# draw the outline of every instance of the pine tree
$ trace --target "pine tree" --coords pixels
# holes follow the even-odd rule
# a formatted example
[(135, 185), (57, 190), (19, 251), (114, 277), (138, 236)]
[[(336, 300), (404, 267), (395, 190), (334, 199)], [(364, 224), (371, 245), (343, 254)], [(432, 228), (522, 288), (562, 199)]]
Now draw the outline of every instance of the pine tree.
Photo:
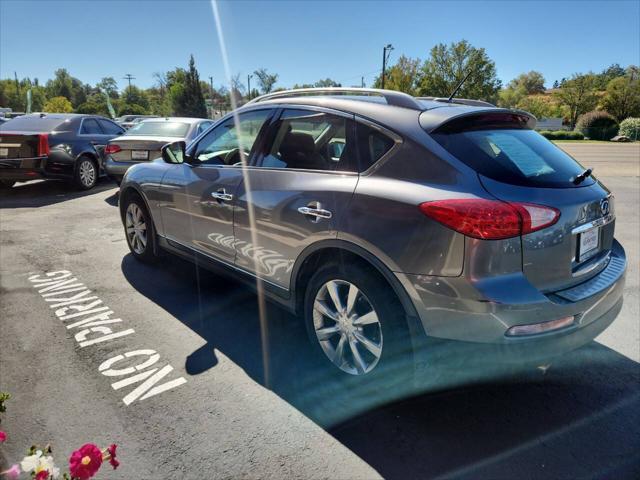
[(190, 55), (189, 68), (186, 75), (182, 101), (183, 111), (179, 114), (186, 116), (202, 118), (207, 118), (207, 113), (204, 98), (198, 72), (195, 66), (194, 55)]

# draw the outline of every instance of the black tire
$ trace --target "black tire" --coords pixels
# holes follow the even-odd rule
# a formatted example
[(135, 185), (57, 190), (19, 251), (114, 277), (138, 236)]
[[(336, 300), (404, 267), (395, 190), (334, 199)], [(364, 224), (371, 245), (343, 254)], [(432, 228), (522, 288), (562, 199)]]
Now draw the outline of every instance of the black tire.
[[(406, 321), (406, 314), (395, 294), (389, 285), (375, 269), (359, 262), (353, 262), (342, 265), (337, 263), (326, 264), (310, 278), (304, 301), (304, 316), (308, 335), (315, 351), (327, 367), (338, 375), (360, 379), (375, 380), (382, 378), (388, 379), (392, 374), (397, 379), (400, 372), (413, 374), (413, 357), (412, 344)], [(354, 303), (354, 312), (358, 307), (358, 302), (367, 301), (377, 314), (381, 333), (381, 354), (375, 365), (368, 372), (346, 372), (340, 367), (336, 366), (325, 352), (318, 338), (314, 324), (314, 301), (324, 285), (333, 280), (347, 282), (357, 287), (361, 294)], [(331, 325), (330, 320), (322, 315), (325, 325)], [(348, 290), (350, 286), (344, 284), (339, 288)], [(372, 333), (375, 341), (377, 330)], [(364, 313), (369, 310), (365, 303)], [(352, 358), (355, 364), (355, 358), (351, 352)], [(360, 348), (365, 354), (369, 352)]]
[(76, 187), (81, 190), (88, 190), (94, 187), (97, 182), (99, 174), (99, 169), (95, 160), (88, 156), (84, 155), (77, 159), (75, 166), (73, 182)]
[(15, 181), (7, 180), (0, 180), (0, 189), (9, 189), (13, 187), (13, 186), (16, 182)]
[[(150, 264), (157, 262), (158, 258), (156, 251), (156, 235), (154, 225), (151, 217), (142, 198), (136, 194), (129, 194), (125, 200), (123, 221), (126, 240), (132, 255), (139, 261)], [(132, 235), (128, 227), (131, 220), (135, 226), (136, 215), (135, 211), (136, 207), (139, 210), (141, 218), (144, 223), (146, 235), (144, 245), (140, 238), (135, 239), (137, 232)]]

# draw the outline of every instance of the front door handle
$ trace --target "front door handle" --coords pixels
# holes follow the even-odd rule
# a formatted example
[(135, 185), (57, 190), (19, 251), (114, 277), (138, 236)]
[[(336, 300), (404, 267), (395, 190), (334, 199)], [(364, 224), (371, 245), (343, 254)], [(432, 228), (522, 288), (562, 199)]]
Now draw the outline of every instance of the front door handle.
[(298, 208), (298, 212), (306, 216), (313, 217), (309, 219), (314, 223), (318, 223), (321, 219), (328, 219), (332, 218), (332, 212), (322, 208), (322, 205), (318, 202), (311, 202), (308, 206), (300, 207)]
[(228, 194), (224, 188), (220, 188), (217, 192), (212, 192), (211, 195), (214, 198), (220, 201), (229, 201), (233, 200), (233, 196), (232, 194)]

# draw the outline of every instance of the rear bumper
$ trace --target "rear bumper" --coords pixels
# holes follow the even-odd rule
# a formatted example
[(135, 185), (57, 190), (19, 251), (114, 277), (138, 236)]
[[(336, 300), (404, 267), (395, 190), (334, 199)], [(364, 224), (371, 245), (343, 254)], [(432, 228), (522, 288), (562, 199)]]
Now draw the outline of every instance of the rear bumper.
[(47, 157), (33, 157), (35, 158), (11, 159), (0, 159), (0, 180), (17, 181), (26, 181), (45, 178), (60, 179), (68, 179), (73, 177), (73, 164), (68, 162), (58, 162), (55, 158)]
[[(624, 248), (615, 240), (611, 254), (613, 261), (602, 272), (582, 284), (565, 291), (546, 295), (532, 287), (523, 275), (508, 275), (497, 290), (494, 282), (491, 286), (474, 282), (464, 277), (448, 278), (398, 274), (399, 278), (411, 296), (425, 331), (429, 337), (459, 343), (458, 347), (449, 346), (446, 350), (455, 352), (457, 348), (471, 354), (475, 351), (482, 357), (502, 361), (546, 358), (572, 350), (589, 342), (610, 325), (619, 312), (622, 305), (626, 268), (626, 259)], [(563, 329), (540, 334), (518, 337), (509, 337), (504, 334), (511, 326), (532, 324), (559, 319), (574, 315), (574, 324)], [(567, 297), (576, 299), (571, 302)]]
[(140, 162), (114, 161), (109, 155), (104, 162), (104, 169), (108, 176), (116, 179), (121, 181), (125, 174), (128, 169), (133, 166), (142, 163)]

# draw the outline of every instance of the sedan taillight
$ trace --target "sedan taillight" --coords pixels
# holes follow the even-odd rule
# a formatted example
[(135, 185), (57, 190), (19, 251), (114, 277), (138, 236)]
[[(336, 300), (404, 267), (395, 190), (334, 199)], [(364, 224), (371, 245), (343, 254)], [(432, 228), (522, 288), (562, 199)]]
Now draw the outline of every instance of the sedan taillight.
[(554, 208), (540, 205), (518, 202), (505, 202), (496, 200), (480, 199), (452, 199), (438, 201), (426, 202), (419, 205), (420, 210), (429, 217), (469, 237), (490, 240), (504, 239), (523, 235), (553, 225), (560, 218), (560, 211)]
[(39, 134), (38, 137), (38, 156), (48, 156), (50, 152), (48, 138), (48, 134)]
[(120, 146), (116, 144), (110, 144), (105, 147), (104, 152), (106, 154), (113, 154), (121, 151), (122, 150)]

